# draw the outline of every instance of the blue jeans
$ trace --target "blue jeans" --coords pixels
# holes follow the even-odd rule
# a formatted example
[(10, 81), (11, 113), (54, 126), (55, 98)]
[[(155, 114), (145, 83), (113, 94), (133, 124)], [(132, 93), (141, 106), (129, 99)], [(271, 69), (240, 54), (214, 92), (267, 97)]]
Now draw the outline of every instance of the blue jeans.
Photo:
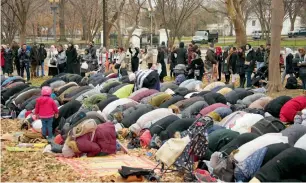
[(31, 80), (30, 79), (30, 63), (28, 62), (22, 62), (21, 65), (21, 73), (20, 73), (22, 78), (23, 76), (24, 78), (24, 70), (26, 70), (27, 77), (27, 81)]
[(256, 64), (257, 66), (257, 70), (262, 67), (266, 65), (265, 64), (264, 62), (258, 62)]
[(45, 137), (52, 138), (53, 136), (52, 130), (53, 130), (52, 126), (53, 122), (53, 118), (48, 118), (44, 119), (41, 119), (42, 123), (42, 135)]
[(44, 61), (41, 61), (41, 65), (37, 67), (37, 76), (39, 76), (39, 67), (41, 67), (41, 71), (42, 75), (40, 76), (44, 76)]
[(246, 73), (246, 79), (247, 83), (246, 87), (248, 88), (252, 86), (252, 81), (251, 77), (252, 73), (253, 72), (249, 71), (247, 72)]

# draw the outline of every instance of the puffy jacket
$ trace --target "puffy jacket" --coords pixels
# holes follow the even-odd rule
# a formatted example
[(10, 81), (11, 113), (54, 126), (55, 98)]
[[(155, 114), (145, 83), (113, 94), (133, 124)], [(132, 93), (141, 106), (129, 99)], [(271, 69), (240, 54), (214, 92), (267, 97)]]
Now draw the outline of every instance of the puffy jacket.
[(171, 105), (176, 103), (182, 100), (184, 100), (184, 97), (180, 96), (175, 96), (170, 99), (166, 101), (159, 106), (161, 108), (167, 108)]
[(225, 107), (229, 108), (230, 107), (226, 105), (221, 103), (218, 103), (211, 105), (207, 107), (206, 107), (199, 112), (201, 113), (197, 115), (197, 118), (201, 116), (201, 115), (204, 116), (209, 113), (220, 107)]
[(158, 107), (163, 103), (168, 100), (172, 98), (172, 96), (166, 93), (160, 93), (159, 95), (152, 97), (150, 101), (148, 103), (152, 105), (153, 106)]
[(175, 121), (181, 119), (178, 116), (174, 115), (170, 115), (168, 116), (163, 118), (159, 120), (150, 127), (149, 130), (152, 136), (155, 134), (157, 134), (159, 136), (160, 133), (164, 130), (172, 123)]
[(255, 93), (255, 94), (245, 97), (242, 101), (238, 101), (238, 103), (241, 103), (247, 106), (248, 106), (253, 102), (263, 97), (266, 97), (266, 95), (261, 93)]
[(113, 94), (119, 98), (127, 98), (133, 91), (134, 86), (133, 84), (129, 84), (129, 85), (124, 86), (117, 90), (117, 91)]
[(48, 96), (42, 96), (37, 99), (37, 100), (35, 108), (35, 114), (39, 116), (39, 118), (43, 119), (46, 118), (53, 118), (54, 114), (57, 114), (59, 112), (57, 106), (52, 98)]
[[(191, 105), (198, 101), (204, 101), (204, 98), (199, 96), (195, 97), (193, 97), (188, 99), (182, 100), (172, 105), (176, 106), (179, 110), (180, 111), (182, 111)], [(171, 107), (170, 105), (169, 109)]]
[(306, 108), (306, 97), (302, 96), (299, 96), (292, 99), (285, 103), (281, 109), (280, 114), (280, 120), (283, 122), (293, 122), (294, 118), (294, 117), (296, 114), (298, 112)]
[(280, 111), (284, 104), (293, 98), (289, 96), (281, 96), (276, 98), (271, 101), (266, 105), (264, 110), (269, 113), (274, 117), (279, 118)]
[(236, 120), (235, 125), (230, 129), (232, 130), (241, 133), (239, 134), (246, 133), (250, 132), (251, 127), (260, 120), (263, 119), (263, 116), (258, 114), (253, 114), (247, 113), (242, 117)]
[(204, 91), (210, 91), (214, 88), (218, 86), (225, 86), (225, 83), (221, 82), (215, 82), (208, 84), (204, 89)]
[(100, 111), (104, 111), (102, 110), (109, 104), (114, 101), (120, 99), (118, 97), (114, 96), (108, 96), (107, 99), (104, 100), (99, 102), (97, 105), (99, 107)]
[(163, 92), (164, 92), (168, 89), (174, 90), (173, 91), (179, 87), (179, 86), (171, 82), (168, 83), (162, 83), (160, 91), (161, 90)]
[(281, 132), (283, 136), (287, 136), (288, 138), (289, 143), (292, 147), (297, 142), (299, 138), (306, 134), (306, 126), (299, 124), (295, 124), (287, 128)]
[[(95, 133), (88, 133), (82, 136), (77, 138), (76, 141), (79, 150), (83, 153), (87, 153), (87, 157), (92, 157), (97, 155), (101, 152), (109, 154), (113, 154), (116, 153), (116, 134), (114, 125), (110, 122), (105, 122), (107, 123), (100, 124), (98, 125), (96, 131), (95, 129)], [(94, 135), (93, 139), (91, 142), (92, 136), (93, 135)]]
[(137, 90), (132, 93), (131, 94), (128, 98), (131, 98), (144, 91), (149, 90), (148, 88), (142, 88), (138, 90)]
[(251, 108), (255, 109), (253, 108), (258, 109), (264, 109), (265, 107), (272, 99), (271, 97), (263, 97), (259, 99), (250, 104), (249, 107), (249, 108), (253, 109)]
[(196, 102), (183, 110), (181, 113), (182, 114), (182, 118), (195, 118), (196, 116), (201, 110), (202, 109), (208, 106), (208, 104), (204, 101), (198, 101)]
[(110, 103), (103, 109), (102, 113), (107, 120), (107, 117), (117, 106), (126, 104), (131, 102), (138, 103), (136, 102), (135, 101), (131, 99), (123, 98), (124, 99), (119, 99), (114, 101)]
[(132, 125), (143, 115), (155, 109), (154, 108), (154, 107), (148, 104), (139, 104), (126, 110), (122, 113), (123, 118), (121, 122), (122, 124), (125, 128), (129, 128)]
[(148, 89), (150, 90), (146, 90), (138, 93), (132, 97), (129, 98), (135, 101), (140, 102), (141, 100), (142, 99), (151, 95), (155, 93), (158, 93), (158, 91), (154, 89)]
[(113, 88), (123, 83), (117, 81), (113, 81), (113, 82), (108, 83), (102, 86), (104, 87), (101, 89), (101, 93), (108, 93), (111, 89), (112, 88)]
[(139, 135), (140, 131), (145, 127), (147, 123), (151, 123), (153, 120), (157, 120), (167, 116), (173, 114), (172, 110), (171, 109), (167, 109), (161, 108), (160, 109), (156, 109), (145, 114), (138, 119), (136, 123), (129, 127), (129, 129), (137, 135)]
[(236, 120), (237, 120), (243, 117), (246, 112), (242, 111), (236, 111), (222, 119), (220, 123), (217, 124), (227, 128), (232, 128), (235, 124)]

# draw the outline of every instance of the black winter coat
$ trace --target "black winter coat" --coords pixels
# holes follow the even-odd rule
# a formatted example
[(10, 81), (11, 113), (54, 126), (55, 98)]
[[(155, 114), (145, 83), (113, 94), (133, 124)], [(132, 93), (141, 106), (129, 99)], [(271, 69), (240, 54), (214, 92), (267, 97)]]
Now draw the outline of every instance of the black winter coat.
[(293, 62), (293, 58), (294, 58), (292, 54), (288, 54), (290, 55), (287, 55), (286, 60), (286, 67), (285, 65), (286, 70), (286, 74), (293, 74), (294, 72)]
[(245, 74), (245, 70), (244, 66), (245, 60), (245, 55), (244, 57), (243, 53), (238, 53), (238, 58), (236, 64), (236, 70), (237, 74)]
[(248, 72), (253, 72), (255, 65), (257, 59), (255, 51), (253, 49), (249, 51), (246, 56), (245, 61), (245, 71)]

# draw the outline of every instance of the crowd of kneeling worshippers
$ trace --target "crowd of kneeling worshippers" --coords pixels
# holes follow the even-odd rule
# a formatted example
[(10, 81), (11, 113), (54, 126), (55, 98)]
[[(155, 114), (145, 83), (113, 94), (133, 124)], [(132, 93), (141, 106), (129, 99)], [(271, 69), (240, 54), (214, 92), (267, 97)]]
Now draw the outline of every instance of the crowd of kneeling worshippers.
[[(160, 83), (158, 73), (154, 70), (142, 70), (119, 79), (115, 74), (106, 75), (99, 73), (94, 73), (83, 78), (79, 75), (73, 74), (61, 74), (47, 80), (39, 87), (31, 86), (18, 76), (5, 78), (1, 76), (1, 117), (20, 118), (22, 122), (21, 128), (28, 130), (19, 138), (19, 142), (28, 142), (38, 137), (48, 138), (50, 144), (44, 148), (44, 152), (50, 152), (56, 156), (71, 157), (85, 156), (90, 157), (114, 154), (121, 148), (117, 143), (123, 139), (128, 139), (127, 149), (140, 148), (153, 148), (158, 149), (155, 156), (160, 172), (165, 172), (171, 168), (185, 173), (184, 180), (189, 181), (216, 182), (220, 180), (228, 182), (235, 181), (267, 182), (282, 181), (306, 182), (306, 96), (293, 97), (283, 96), (272, 98), (266, 95), (262, 89), (253, 89), (235, 88), (231, 85), (227, 85), (221, 82), (215, 82), (203, 87), (202, 82), (194, 79), (183, 80), (177, 77), (175, 81)], [(42, 130), (43, 125), (36, 109), (41, 101), (47, 101), (56, 103), (56, 114), (52, 121), (52, 130)], [(147, 170), (137, 169), (138, 171), (126, 171), (144, 175), (148, 174)]]

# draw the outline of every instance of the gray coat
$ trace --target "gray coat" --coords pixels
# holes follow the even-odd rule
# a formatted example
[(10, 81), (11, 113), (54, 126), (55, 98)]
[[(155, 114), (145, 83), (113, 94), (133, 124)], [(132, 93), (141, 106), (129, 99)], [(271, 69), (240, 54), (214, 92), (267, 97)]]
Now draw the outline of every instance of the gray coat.
[(129, 128), (132, 124), (136, 123), (136, 122), (142, 115), (147, 113), (153, 110), (154, 108), (154, 107), (148, 104), (139, 104), (124, 111), (122, 115), (123, 116), (123, 120), (121, 122), (122, 124), (125, 128)]
[(208, 102), (202, 101), (198, 101), (196, 102), (183, 110), (181, 113), (182, 114), (182, 118), (195, 118), (201, 110), (202, 108), (210, 106), (206, 103)]

